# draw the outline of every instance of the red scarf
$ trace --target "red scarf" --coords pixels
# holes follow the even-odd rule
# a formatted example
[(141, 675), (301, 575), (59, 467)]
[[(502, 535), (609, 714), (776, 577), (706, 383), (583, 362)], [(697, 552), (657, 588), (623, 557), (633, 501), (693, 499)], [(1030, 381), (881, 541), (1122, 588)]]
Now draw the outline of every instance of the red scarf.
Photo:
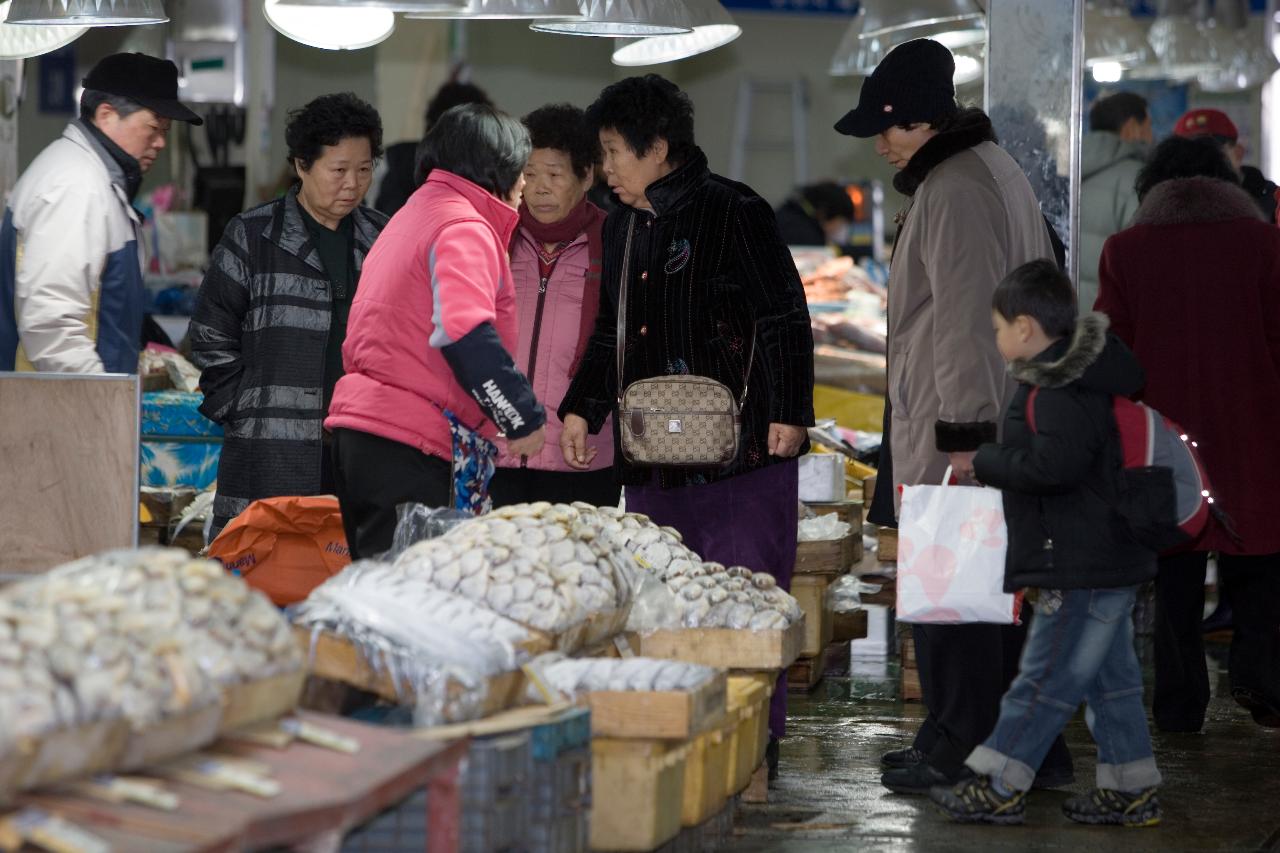
[(579, 334), (571, 373), (576, 373), (594, 327), (599, 308), (602, 264), (602, 230), (606, 213), (585, 198), (561, 221), (545, 225), (534, 218), (524, 203), (519, 209), (520, 223), (541, 247), (548, 244), (568, 244), (585, 232), (587, 238), (589, 262), (584, 285)]

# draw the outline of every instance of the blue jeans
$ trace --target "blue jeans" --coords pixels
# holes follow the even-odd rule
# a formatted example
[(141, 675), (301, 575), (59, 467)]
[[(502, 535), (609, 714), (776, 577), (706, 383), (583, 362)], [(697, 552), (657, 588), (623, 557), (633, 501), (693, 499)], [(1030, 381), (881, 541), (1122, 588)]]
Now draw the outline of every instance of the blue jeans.
[(972, 752), (965, 764), (976, 773), (990, 776), (1010, 790), (1030, 790), (1036, 771), (1053, 741), (1083, 701), (1087, 703), (1086, 721), (1098, 747), (1097, 787), (1132, 792), (1158, 785), (1162, 781), (1154, 759), (1143, 699), (1142, 675), (1135, 651), (1132, 617), (1138, 587), (1110, 589), (1040, 590), (1019, 673), (1002, 700), (999, 720), (987, 741)]

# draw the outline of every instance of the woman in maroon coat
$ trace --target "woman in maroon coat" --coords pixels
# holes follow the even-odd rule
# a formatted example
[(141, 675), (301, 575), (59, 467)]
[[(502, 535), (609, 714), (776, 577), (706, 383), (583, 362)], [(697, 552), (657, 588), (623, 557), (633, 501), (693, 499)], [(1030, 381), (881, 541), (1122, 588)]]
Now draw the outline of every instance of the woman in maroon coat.
[(1229, 664), (1233, 696), (1261, 725), (1280, 726), (1280, 492), (1275, 483), (1280, 474), (1280, 230), (1263, 221), (1255, 204), (1235, 182), (1234, 172), (1217, 147), (1202, 140), (1171, 138), (1160, 145), (1137, 181), (1141, 203), (1132, 227), (1107, 240), (1100, 263), (1100, 292), (1095, 308), (1110, 316), (1113, 330), (1134, 350), (1147, 372), (1146, 402), (1182, 425), (1199, 446), (1219, 506), (1231, 520), (1234, 531), (1214, 521), (1190, 551), (1162, 559), (1157, 584), (1155, 722), (1164, 731), (1199, 731), (1210, 695), (1201, 632), (1207, 555), (1217, 551), (1222, 589), (1234, 611), (1235, 629)]

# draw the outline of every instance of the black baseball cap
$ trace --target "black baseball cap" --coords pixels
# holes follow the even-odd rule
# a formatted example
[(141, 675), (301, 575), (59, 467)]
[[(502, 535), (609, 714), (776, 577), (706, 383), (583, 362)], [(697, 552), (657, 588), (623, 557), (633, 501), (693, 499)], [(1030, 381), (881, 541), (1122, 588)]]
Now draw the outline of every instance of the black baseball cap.
[(160, 116), (197, 125), (203, 124), (202, 118), (178, 100), (178, 68), (173, 62), (139, 53), (118, 53), (109, 56), (97, 63), (82, 82), (85, 88), (128, 98)]
[(857, 106), (836, 123), (835, 130), (842, 134), (863, 138), (873, 137), (895, 125), (932, 121), (951, 114), (957, 110), (953, 78), (955, 67), (953, 54), (939, 42), (928, 39), (917, 39), (901, 44), (890, 51), (863, 84)]

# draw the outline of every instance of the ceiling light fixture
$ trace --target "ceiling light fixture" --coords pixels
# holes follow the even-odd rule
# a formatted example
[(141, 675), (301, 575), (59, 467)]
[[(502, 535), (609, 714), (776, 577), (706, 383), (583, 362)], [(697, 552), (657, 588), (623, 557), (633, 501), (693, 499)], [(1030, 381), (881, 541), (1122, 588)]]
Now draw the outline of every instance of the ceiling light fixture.
[[(34, 57), (53, 51), (72, 43), (87, 31), (87, 27), (19, 25), (0, 23), (0, 59), (22, 59)], [(3, 21), (8, 11), (9, 0), (4, 0), (0, 5), (0, 21)]]
[(1132, 77), (1155, 77), (1184, 82), (1194, 79), (1202, 74), (1214, 72), (1220, 64), (1215, 48), (1208, 36), (1208, 0), (1163, 0), (1158, 7), (1158, 15), (1149, 32), (1149, 40), (1157, 61), (1155, 67), (1136, 68)]
[(583, 16), (578, 0), (471, 0), (459, 11), (418, 11), (407, 13), (405, 18), (430, 20), (453, 19), (478, 19), (482, 20), (517, 19), (576, 19)]
[(623, 40), (613, 53), (612, 60), (616, 66), (646, 66), (685, 59), (726, 45), (741, 36), (741, 29), (719, 0), (687, 0), (691, 19), (692, 32), (682, 34), (650, 37), (633, 40)]
[(1151, 63), (1153, 58), (1148, 39), (1148, 31), (1145, 25), (1132, 16), (1127, 0), (1096, 0), (1086, 7), (1084, 36), (1085, 40), (1086, 67), (1091, 69), (1098, 64), (1105, 64), (1104, 77), (1114, 73), (1112, 66), (1119, 65), (1122, 70)]
[(947, 46), (953, 53), (956, 65), (953, 81), (957, 87), (981, 78), (985, 53), (985, 20), (979, 19), (970, 21), (963, 29), (957, 29), (954, 22), (934, 23), (906, 30), (895, 30), (872, 37), (866, 37), (864, 27), (868, 19), (865, 5), (855, 16), (832, 57), (829, 72), (832, 76), (868, 76), (893, 48), (902, 43), (917, 38), (931, 38)]
[(582, 18), (567, 21), (535, 20), (529, 27), (538, 32), (568, 35), (599, 37), (648, 37), (691, 33), (693, 28), (692, 17), (686, 4), (680, 0), (580, 0)]
[(861, 38), (868, 39), (887, 37), (893, 45), (916, 38), (932, 38), (951, 48), (977, 43), (985, 40), (985, 15), (973, 0), (863, 0), (863, 21)]
[(167, 23), (169, 19), (165, 13), (160, 0), (11, 0), (5, 21), (9, 24), (33, 26), (80, 27), (143, 25)]
[(262, 12), (272, 27), (290, 39), (309, 46), (331, 50), (354, 50), (373, 46), (387, 39), (395, 30), (395, 14), (389, 10), (330, 6), (305, 8), (300, 6), (285, 5), (276, 0), (265, 0)]
[(276, 5), (305, 7), (313, 9), (318, 8), (350, 10), (381, 10), (390, 12), (419, 13), (442, 11), (462, 11), (468, 6), (467, 0), (277, 0)]

